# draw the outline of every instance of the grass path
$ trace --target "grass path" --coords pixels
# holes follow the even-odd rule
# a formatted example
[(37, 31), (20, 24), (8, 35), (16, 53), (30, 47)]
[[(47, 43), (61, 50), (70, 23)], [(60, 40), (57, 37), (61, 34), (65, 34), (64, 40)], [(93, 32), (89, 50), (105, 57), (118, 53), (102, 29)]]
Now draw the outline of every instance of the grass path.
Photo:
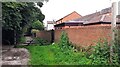
[(30, 53), (31, 57), (30, 55), (31, 59), (30, 57), (30, 64), (35, 65), (63, 65), (61, 64), (66, 65), (71, 65), (69, 64), (75, 65), (84, 64), (88, 64), (92, 61), (88, 59), (87, 59), (84, 54), (85, 53), (75, 52), (71, 50), (64, 50), (66, 49), (62, 50), (60, 49), (58, 45), (48, 45), (46, 46), (22, 46), (20, 47), (24, 47), (28, 49)]

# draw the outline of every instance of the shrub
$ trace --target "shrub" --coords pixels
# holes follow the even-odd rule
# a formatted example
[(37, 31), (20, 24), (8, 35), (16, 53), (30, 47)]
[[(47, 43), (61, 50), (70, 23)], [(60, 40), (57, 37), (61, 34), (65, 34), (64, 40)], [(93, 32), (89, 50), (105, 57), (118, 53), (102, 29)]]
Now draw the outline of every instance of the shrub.
[(93, 60), (92, 63), (93, 64), (108, 64), (109, 59), (110, 55), (109, 47), (107, 42), (102, 42), (104, 43), (98, 42), (96, 46), (94, 46), (93, 54), (89, 57)]
[[(103, 42), (97, 42), (96, 46), (93, 47), (93, 52), (89, 57), (91, 60), (92, 58), (92, 63), (90, 64), (108, 64), (106, 65), (110, 64), (110, 46), (109, 46), (107, 41), (106, 40)], [(113, 53), (113, 63), (111, 64), (118, 64), (117, 59), (117, 57), (116, 53)], [(113, 48), (115, 48), (114, 45)], [(114, 49), (114, 51), (115, 51), (115, 50)]]
[(70, 49), (71, 47), (71, 42), (70, 44), (69, 39), (66, 32), (63, 31), (60, 38), (59, 46), (63, 49)]

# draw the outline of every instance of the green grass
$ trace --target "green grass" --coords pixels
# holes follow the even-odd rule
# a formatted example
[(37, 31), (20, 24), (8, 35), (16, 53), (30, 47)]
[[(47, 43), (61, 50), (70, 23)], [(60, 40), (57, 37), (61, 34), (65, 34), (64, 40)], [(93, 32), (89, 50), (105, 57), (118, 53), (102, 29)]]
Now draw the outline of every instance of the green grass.
[(61, 50), (58, 45), (48, 45), (46, 46), (19, 46), (22, 47), (27, 48), (29, 50), (30, 54), (30, 59), (29, 63), (32, 65), (77, 65), (86, 64), (90, 64), (91, 62), (91, 60), (87, 59), (84, 53), (80, 52), (74, 52), (74, 50), (65, 50), (67, 49)]

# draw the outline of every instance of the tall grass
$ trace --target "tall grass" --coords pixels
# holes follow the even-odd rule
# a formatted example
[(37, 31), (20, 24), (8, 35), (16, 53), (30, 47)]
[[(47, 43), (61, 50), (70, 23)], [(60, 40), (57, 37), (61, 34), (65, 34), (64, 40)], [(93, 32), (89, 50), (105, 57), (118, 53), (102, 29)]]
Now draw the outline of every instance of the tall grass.
[(79, 52), (75, 52), (72, 50), (60, 49), (62, 48), (58, 46), (60, 45), (55, 44), (54, 45), (40, 46), (36, 45), (38, 46), (21, 46), (28, 49), (30, 53), (30, 59), (29, 64), (32, 65), (77, 65), (90, 64), (91, 60), (87, 58), (86, 57), (84, 53)]

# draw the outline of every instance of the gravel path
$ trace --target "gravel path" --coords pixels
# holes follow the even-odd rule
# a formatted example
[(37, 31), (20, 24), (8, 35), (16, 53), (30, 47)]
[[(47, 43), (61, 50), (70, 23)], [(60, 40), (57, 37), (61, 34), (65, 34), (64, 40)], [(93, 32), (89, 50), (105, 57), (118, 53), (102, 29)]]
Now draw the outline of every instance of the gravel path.
[(6, 50), (2, 50), (2, 65), (28, 65), (29, 57), (29, 53), (27, 49), (23, 48), (13, 48)]
[[(27, 49), (23, 48), (13, 48), (13, 45), (6, 45), (2, 46), (2, 65), (28, 65), (29, 57), (30, 55)], [(29, 41), (33, 40), (32, 37), (26, 37), (26, 41), (25, 44), (20, 44), (23, 45), (28, 45)]]

